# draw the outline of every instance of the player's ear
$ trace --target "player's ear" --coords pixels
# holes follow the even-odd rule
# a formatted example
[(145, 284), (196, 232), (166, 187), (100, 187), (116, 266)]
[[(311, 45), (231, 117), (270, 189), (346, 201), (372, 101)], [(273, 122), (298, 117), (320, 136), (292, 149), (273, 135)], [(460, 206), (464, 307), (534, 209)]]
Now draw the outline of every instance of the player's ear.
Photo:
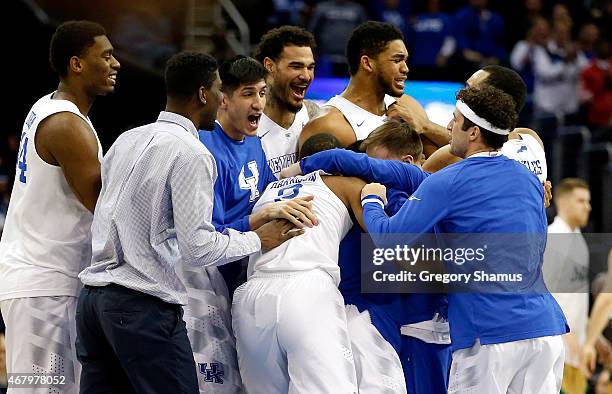
[(265, 57), (263, 61), (263, 65), (266, 70), (269, 72), (267, 73), (271, 73), (273, 72), (275, 68), (275, 64), (273, 60), (271, 58), (267, 57)]
[(72, 56), (69, 60), (69, 67), (73, 72), (78, 73), (82, 72), (83, 66), (81, 60), (78, 56)]
[(208, 104), (207, 103), (207, 91), (205, 87), (204, 86), (200, 86), (200, 87), (197, 94), (198, 96), (198, 100), (204, 105)]
[(222, 94), (222, 98), (220, 106), (220, 108), (224, 109), (224, 110), (228, 108), (230, 96), (226, 93), (224, 91)]
[(469, 137), (471, 141), (475, 141), (481, 138), (481, 129), (477, 125), (473, 126), (468, 129), (469, 135)]
[(373, 72), (374, 70), (374, 66), (371, 58), (366, 55), (362, 55), (364, 56), (361, 56), (360, 61), (361, 66), (365, 71), (369, 72)]
[(412, 155), (408, 154), (401, 157), (401, 161), (410, 164), (414, 164), (415, 162), (414, 157)]

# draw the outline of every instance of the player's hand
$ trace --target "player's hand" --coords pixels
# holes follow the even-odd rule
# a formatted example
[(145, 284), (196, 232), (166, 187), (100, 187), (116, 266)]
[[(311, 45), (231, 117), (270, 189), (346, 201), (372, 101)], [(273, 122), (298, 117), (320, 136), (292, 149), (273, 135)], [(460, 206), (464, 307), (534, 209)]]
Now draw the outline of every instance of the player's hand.
[(269, 204), (264, 208), (266, 221), (270, 221), (276, 219), (284, 219), (292, 223), (298, 228), (303, 228), (304, 226), (311, 227), (318, 225), (318, 220), (312, 211), (313, 207), (312, 202), (314, 196), (310, 195), (308, 196), (301, 197)]
[(281, 171), (279, 176), (281, 180), (282, 179), (287, 178), (299, 175), (302, 175), (302, 171), (300, 167), (299, 162), (297, 162), (282, 170)]
[(389, 108), (386, 115), (390, 118), (401, 119), (412, 127), (419, 134), (424, 132), (425, 126), (428, 119), (418, 114), (405, 103), (401, 102), (394, 102)]
[(255, 232), (258, 236), (260, 238), (262, 251), (266, 251), (274, 248), (280, 245), (286, 241), (296, 236), (302, 235), (305, 230), (303, 229), (297, 229), (292, 223), (285, 220), (274, 220), (267, 223), (258, 228)]
[(585, 345), (582, 351), (581, 364), (580, 368), (583, 372), (587, 378), (590, 378), (592, 374), (595, 370), (596, 362), (596, 351), (594, 346), (590, 345)]
[(550, 181), (546, 180), (544, 184), (544, 202), (545, 208), (548, 208), (552, 199), (552, 185)]
[(361, 191), (361, 199), (369, 195), (375, 195), (381, 197), (385, 205), (387, 205), (386, 191), (386, 187), (384, 185), (377, 183), (369, 183), (364, 186)]

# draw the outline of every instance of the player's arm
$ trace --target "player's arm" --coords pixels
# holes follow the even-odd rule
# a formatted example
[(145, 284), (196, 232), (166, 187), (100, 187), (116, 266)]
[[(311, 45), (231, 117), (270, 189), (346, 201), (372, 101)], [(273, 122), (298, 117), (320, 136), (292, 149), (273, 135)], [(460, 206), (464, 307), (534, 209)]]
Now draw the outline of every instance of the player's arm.
[(359, 177), (370, 182), (378, 182), (384, 184), (389, 187), (405, 191), (411, 194), (428, 175), (415, 165), (392, 160), (386, 160), (371, 158), (363, 153), (358, 153), (342, 149), (334, 149), (320, 152), (303, 159), (298, 163), (302, 173), (306, 174), (320, 169), (328, 173), (339, 173), (346, 176), (352, 176)]
[(447, 129), (429, 120), (427, 114), (419, 102), (407, 95), (402, 95), (389, 109), (388, 116), (401, 118), (415, 129), (418, 133), (423, 135), (438, 147), (444, 146), (450, 142), (450, 135)]
[(328, 187), (332, 190), (350, 211), (352, 211), (355, 218), (362, 229), (362, 230), (367, 231), (363, 221), (363, 217), (362, 213), (363, 211), (360, 200), (360, 196), (361, 190), (366, 184), (363, 180), (353, 177), (325, 176), (323, 180)]
[(318, 134), (331, 134), (335, 136), (344, 148), (356, 141), (356, 136), (351, 126), (337, 109), (333, 108), (328, 108), (323, 111), (321, 115), (309, 121), (304, 127), (300, 134), (298, 145), (298, 151), (301, 150), (303, 144), (311, 137)]
[(432, 173), (439, 171), (447, 166), (457, 162), (462, 159), (454, 155), (450, 151), (450, 144), (442, 147), (435, 152), (430, 156), (426, 160), (422, 167), (424, 171)]
[(584, 368), (591, 373), (594, 371), (596, 358), (595, 344), (609, 321), (612, 310), (612, 248), (608, 256), (608, 269), (604, 287), (595, 300), (588, 322), (586, 340), (583, 349), (583, 355), (582, 360)]
[(36, 151), (41, 158), (49, 164), (61, 167), (67, 182), (76, 197), (93, 214), (101, 186), (101, 172), (98, 154), (98, 142), (89, 125), (81, 118), (69, 112), (61, 112), (47, 118), (41, 122), (36, 133), (35, 140)]
[(318, 224), (318, 220), (312, 210), (312, 201), (314, 197), (313, 195), (306, 196), (267, 204), (260, 210), (246, 217), (251, 230), (257, 229), (268, 222), (277, 219), (283, 219), (291, 223), (297, 228), (312, 227)]
[(379, 184), (369, 184), (364, 187), (361, 193), (361, 198), (363, 206), (363, 219), (368, 231), (372, 236), (375, 243), (383, 241), (382, 235), (392, 233), (400, 233), (405, 234), (405, 242), (409, 243), (416, 239), (418, 235), (430, 231), (436, 223), (442, 219), (447, 213), (449, 196), (453, 194), (449, 191), (450, 187), (443, 177), (431, 177), (426, 179), (408, 200), (402, 206), (396, 215), (390, 218), (386, 214), (382, 205), (367, 196), (377, 196), (381, 199), (386, 199), (385, 191), (381, 191)]

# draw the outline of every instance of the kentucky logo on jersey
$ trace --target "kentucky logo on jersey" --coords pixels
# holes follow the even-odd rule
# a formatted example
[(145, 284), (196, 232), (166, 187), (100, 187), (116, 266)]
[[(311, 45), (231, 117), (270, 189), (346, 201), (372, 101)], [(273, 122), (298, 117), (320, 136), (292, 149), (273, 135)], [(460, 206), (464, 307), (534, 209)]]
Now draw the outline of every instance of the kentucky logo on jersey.
[[(223, 365), (219, 363), (198, 363), (198, 369), (199, 373), (204, 375), (204, 381), (214, 383), (223, 384), (224, 372)], [(210, 368), (206, 367), (210, 364)]]
[(256, 161), (251, 161), (247, 163), (247, 167), (251, 174), (251, 176), (245, 176), (245, 166), (243, 166), (239, 175), (239, 185), (240, 189), (250, 190), (249, 202), (255, 201), (259, 196), (258, 184), (259, 180), (259, 174)]
[(522, 152), (527, 151), (527, 147), (524, 145), (522, 145), (517, 151), (517, 153), (521, 153)]

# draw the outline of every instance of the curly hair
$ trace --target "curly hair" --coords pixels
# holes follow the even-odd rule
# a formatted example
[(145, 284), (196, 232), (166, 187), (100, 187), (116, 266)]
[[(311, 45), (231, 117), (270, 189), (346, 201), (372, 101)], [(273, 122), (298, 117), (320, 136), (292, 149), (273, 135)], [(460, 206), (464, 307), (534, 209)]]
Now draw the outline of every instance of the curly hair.
[(316, 47), (315, 37), (310, 32), (300, 27), (287, 25), (276, 28), (270, 30), (262, 36), (260, 41), (254, 51), (253, 57), (262, 63), (266, 57), (267, 57), (277, 62), (285, 46), (310, 47), (314, 54)]
[[(484, 85), (476, 87), (468, 87), (460, 90), (457, 94), (456, 98), (466, 104), (479, 116), (485, 119), (494, 126), (501, 129), (513, 129), (518, 121), (518, 116), (516, 112), (516, 105), (512, 97), (501, 90), (489, 85)], [(508, 136), (494, 133), (479, 126), (481, 130), (484, 141), (487, 145), (495, 149), (499, 149), (507, 141)], [(462, 129), (465, 130), (476, 125), (465, 117)]]
[(373, 58), (385, 50), (389, 42), (396, 40), (404, 40), (402, 32), (396, 27), (388, 23), (373, 21), (368, 21), (358, 26), (352, 33), (348, 41), (346, 51), (346, 56), (350, 75), (354, 75), (358, 72), (361, 56), (366, 55)]

